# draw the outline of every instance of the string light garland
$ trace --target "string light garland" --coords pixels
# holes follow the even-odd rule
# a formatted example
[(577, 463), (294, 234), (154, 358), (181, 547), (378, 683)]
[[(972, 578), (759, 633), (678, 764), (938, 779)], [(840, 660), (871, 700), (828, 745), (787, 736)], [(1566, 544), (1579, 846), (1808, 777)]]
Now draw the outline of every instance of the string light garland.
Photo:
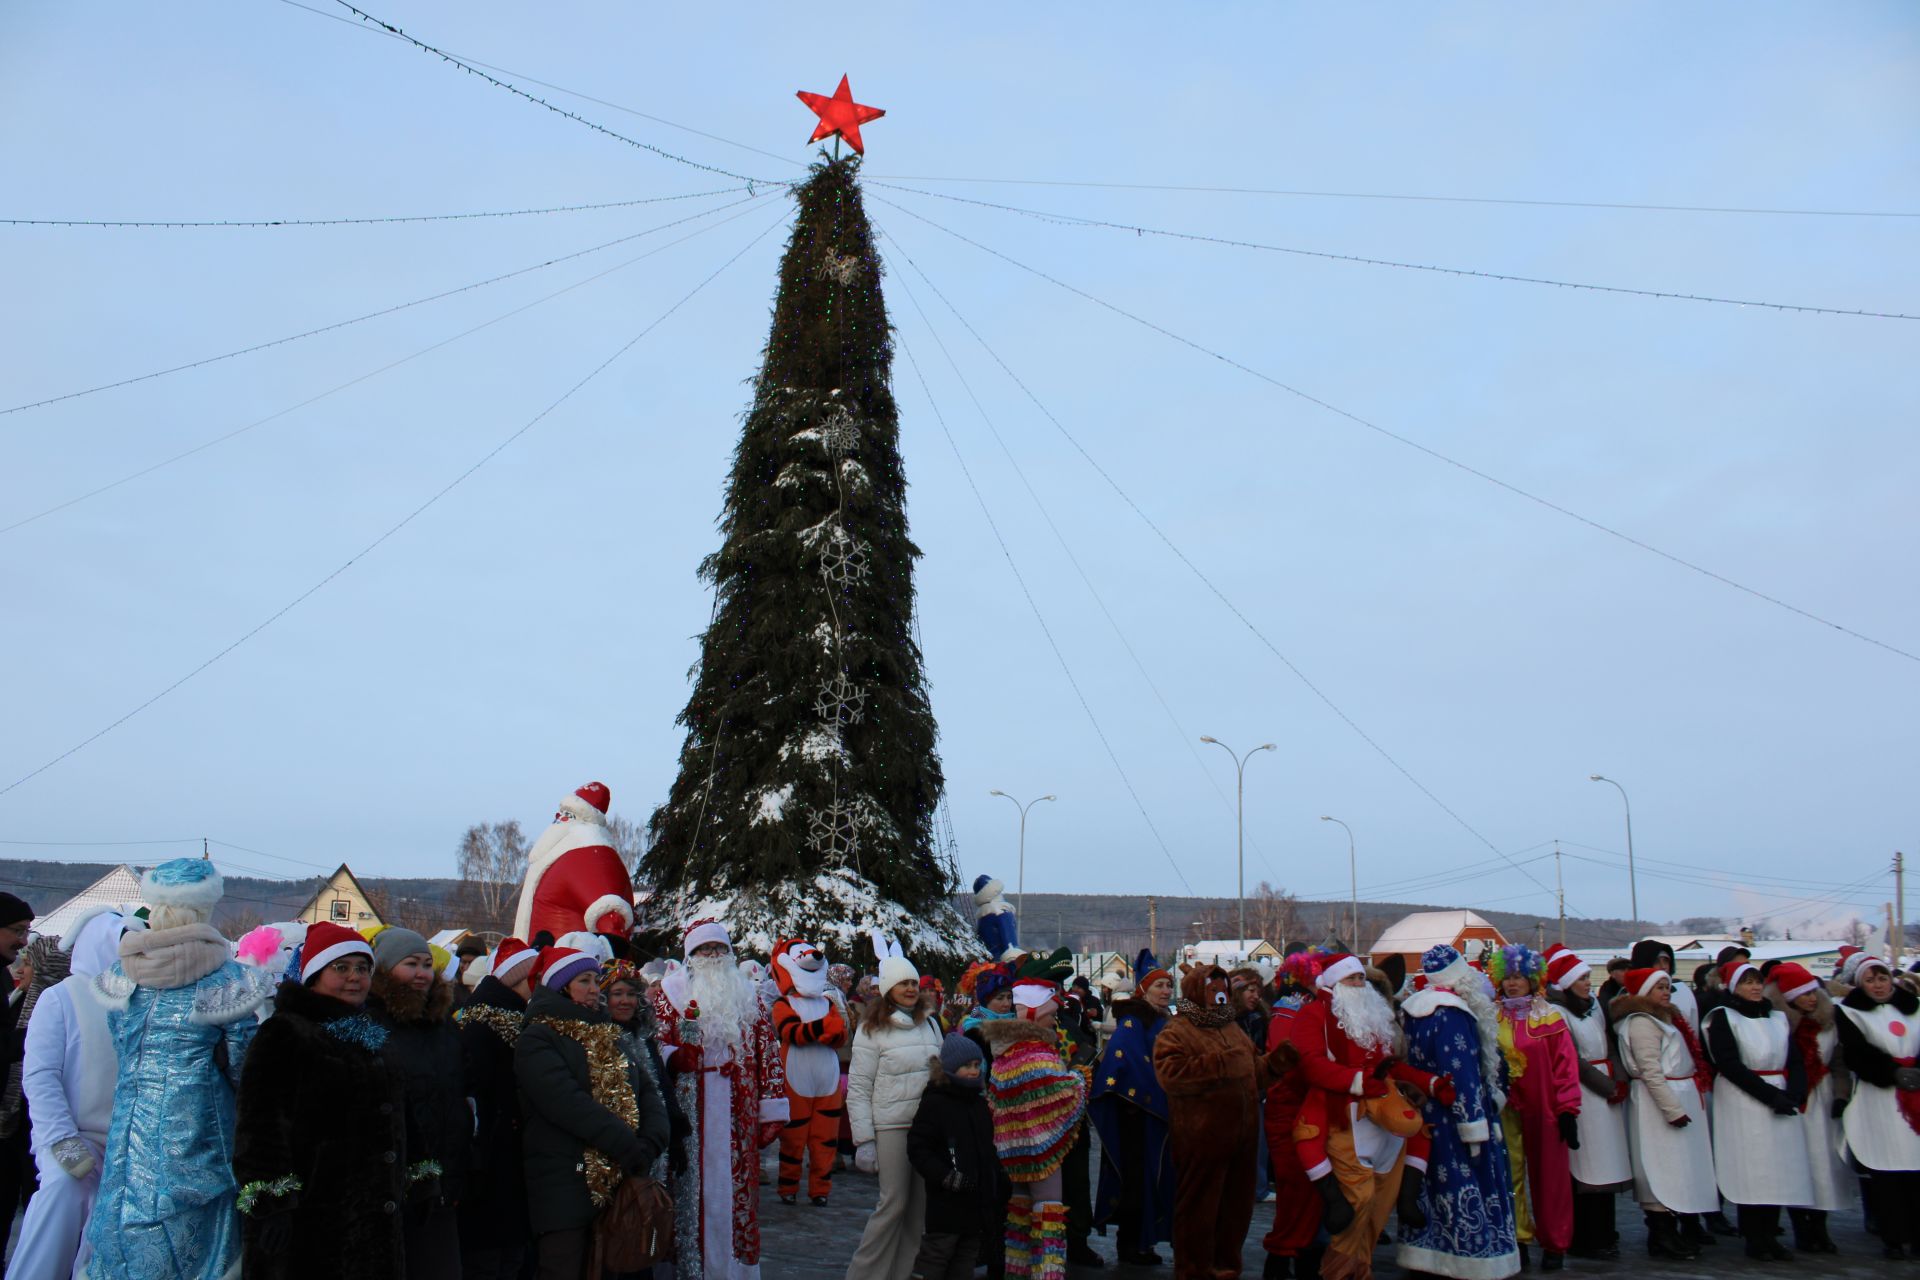
[(0, 416), (23, 412), (207, 366), (331, 332), (489, 286), (599, 252), (754, 201), (762, 196), (749, 196), (742, 200), (710, 209), (475, 282), (380, 309), (365, 314), (205, 358), (1, 409)]
[(612, 275), (726, 225), (751, 212), (751, 206), (721, 220), (614, 265), (368, 371), (264, 417), (245, 424), (0, 527), (1, 536), (140, 479), (234, 439), (539, 306)]
[[(1662, 559), (1776, 607), (1907, 660), (1920, 662), (1920, 656), (1755, 588), (1565, 507), (1307, 392), (1137, 314), (1120, 307), (896, 203), (876, 196), (882, 202), (921, 222), (1100, 307), (1329, 412), (1510, 493)], [(1253, 626), (1133, 501), (997, 355), (992, 356), (1128, 505), (1251, 630)], [(1279, 651), (1254, 628), (1254, 634), (1280, 657)], [(985, 347), (984, 339), (969, 325), (969, 330)]]
[(624, 209), (669, 202), (703, 198), (743, 190), (751, 191), (752, 184), (699, 192), (598, 203), (444, 214), (317, 218), (235, 219), (207, 220), (39, 218), (0, 217), (0, 225), (81, 228), (140, 229), (235, 229), (302, 228), (447, 222)]
[(0, 789), (2, 797), (75, 755), (195, 678), (337, 579), (421, 516), (512, 444), (533, 429), (672, 316), (786, 220), (786, 211), (712, 272), (567, 389), (562, 394), (353, 555), (266, 618), (189, 671), (106, 725)]
[(389, 32), (417, 48), (494, 86), (594, 131), (638, 149), (695, 169), (760, 185), (780, 185), (770, 180), (739, 173), (718, 166), (705, 164), (618, 132), (520, 88), (483, 70), (479, 66), (416, 38), (395, 25), (378, 18), (343, 0), (336, 0), (337, 4), (364, 22)]
[(1507, 283), (1520, 283), (1606, 294), (1766, 309), (1773, 311), (1907, 321), (1920, 320), (1920, 315), (1860, 308), (1846, 308), (1769, 301), (1591, 283), (1387, 259), (1285, 246), (1036, 210), (876, 181), (873, 185), (907, 193), (1018, 214), (1066, 226), (1090, 227), (1130, 232), (1137, 237), (1152, 236), (1338, 262), (1408, 270)]

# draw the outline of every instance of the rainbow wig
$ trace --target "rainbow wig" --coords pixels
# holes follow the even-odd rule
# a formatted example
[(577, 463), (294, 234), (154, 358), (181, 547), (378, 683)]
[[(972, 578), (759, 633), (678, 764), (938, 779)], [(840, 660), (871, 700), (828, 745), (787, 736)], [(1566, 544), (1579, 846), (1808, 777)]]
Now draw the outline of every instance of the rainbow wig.
[(1508, 977), (1518, 976), (1537, 982), (1544, 969), (1544, 957), (1522, 944), (1509, 944), (1496, 949), (1490, 949), (1486, 961), (1487, 973), (1497, 985)]

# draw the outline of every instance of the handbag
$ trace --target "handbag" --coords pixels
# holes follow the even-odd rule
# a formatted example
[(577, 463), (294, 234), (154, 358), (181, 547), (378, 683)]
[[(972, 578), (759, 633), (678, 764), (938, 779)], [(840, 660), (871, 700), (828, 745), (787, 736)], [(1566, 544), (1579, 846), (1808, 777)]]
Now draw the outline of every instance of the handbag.
[(674, 1254), (674, 1220), (672, 1199), (657, 1179), (630, 1174), (622, 1180), (595, 1219), (588, 1275), (598, 1276), (606, 1272), (621, 1273), (641, 1271)]

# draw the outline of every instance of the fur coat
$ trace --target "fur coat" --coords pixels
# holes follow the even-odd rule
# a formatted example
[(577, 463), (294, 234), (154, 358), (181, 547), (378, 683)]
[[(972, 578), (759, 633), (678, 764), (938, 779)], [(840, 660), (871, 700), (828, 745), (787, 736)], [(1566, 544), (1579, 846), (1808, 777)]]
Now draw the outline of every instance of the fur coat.
[(243, 1274), (250, 1280), (388, 1280), (404, 1274), (403, 1220), (408, 1186), (404, 1081), (386, 1054), (387, 1029), (365, 1012), (289, 981), (277, 988), (274, 1015), (262, 1024), (247, 1054), (239, 1090), (233, 1166), (244, 1220)]
[(528, 1237), (526, 1190), (522, 1156), (522, 1118), (513, 1062), (514, 1047), (524, 1023), (526, 1000), (490, 974), (477, 985), (470, 1001), (455, 1014), (467, 1091), (473, 1100), (476, 1130), (466, 1191), (458, 1204), (462, 1246), (478, 1249), (522, 1246)]

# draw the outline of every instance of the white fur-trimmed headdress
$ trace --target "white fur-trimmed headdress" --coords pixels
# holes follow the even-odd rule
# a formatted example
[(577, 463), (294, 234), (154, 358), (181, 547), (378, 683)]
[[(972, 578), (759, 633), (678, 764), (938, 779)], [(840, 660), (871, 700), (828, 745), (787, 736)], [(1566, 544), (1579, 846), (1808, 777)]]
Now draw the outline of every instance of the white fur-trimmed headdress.
[(224, 894), (223, 878), (209, 860), (198, 858), (178, 858), (161, 864), (147, 871), (142, 878), (142, 896), (150, 907), (179, 907), (208, 914)]

